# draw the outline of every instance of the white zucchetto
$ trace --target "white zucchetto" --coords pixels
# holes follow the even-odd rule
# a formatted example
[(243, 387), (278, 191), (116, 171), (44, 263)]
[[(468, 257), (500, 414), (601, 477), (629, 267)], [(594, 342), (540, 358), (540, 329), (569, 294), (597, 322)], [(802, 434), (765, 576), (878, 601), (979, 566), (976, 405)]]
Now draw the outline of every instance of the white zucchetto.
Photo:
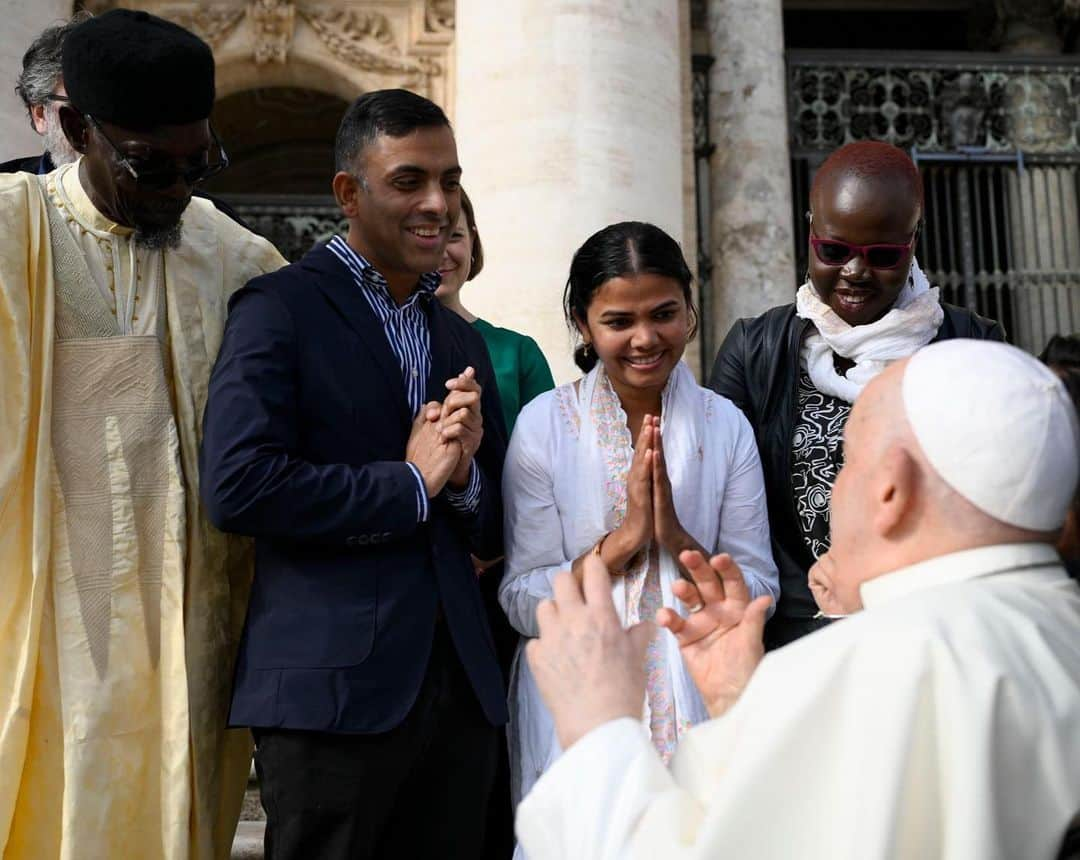
[(1013, 526), (1036, 531), (1050, 531), (1061, 527), (1076, 491), (1080, 467), (1080, 429), (1075, 408), (1062, 382), (1050, 369), (1022, 350), (1002, 343), (962, 339), (953, 339), (930, 345), (917, 352), (906, 366), (901, 388), (905, 412), (915, 436), (931, 466), (949, 486), (989, 516)]

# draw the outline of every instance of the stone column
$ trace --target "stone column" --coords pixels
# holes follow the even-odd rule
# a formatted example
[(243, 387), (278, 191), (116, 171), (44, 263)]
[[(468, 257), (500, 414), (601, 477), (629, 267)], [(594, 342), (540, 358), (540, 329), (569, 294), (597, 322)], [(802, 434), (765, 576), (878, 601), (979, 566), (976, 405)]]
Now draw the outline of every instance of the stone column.
[(689, 61), (680, 46), (680, 0), (519, 0), (493, 13), (490, 0), (458, 0), (456, 13), (457, 74), (455, 127), (466, 189), (473, 200), (485, 252), (485, 271), (463, 291), (464, 305), (489, 321), (534, 336), (546, 354), (558, 382), (575, 377), (570, 340), (562, 316), (561, 301), (572, 254), (589, 235), (612, 222), (631, 219), (652, 221), (681, 241), (684, 235), (683, 176), (683, 103), (682, 64)]
[[(711, 69), (709, 111), (712, 142), (716, 148), (711, 159), (711, 176), (713, 279), (709, 341), (718, 347), (736, 320), (794, 300), (795, 282), (788, 124), (781, 0), (709, 0), (707, 17), (709, 46), (714, 62)], [(707, 369), (713, 357), (706, 356)]]
[(35, 0), (31, 3), (24, 0), (0, 0), (0, 18), (3, 22), (3, 35), (0, 42), (0, 140), (4, 143), (0, 152), (0, 162), (13, 158), (40, 154), (43, 150), (42, 140), (32, 129), (24, 106), (13, 90), (15, 81), (21, 71), (22, 56), (33, 40), (48, 26), (70, 16), (72, 5), (70, 0)]

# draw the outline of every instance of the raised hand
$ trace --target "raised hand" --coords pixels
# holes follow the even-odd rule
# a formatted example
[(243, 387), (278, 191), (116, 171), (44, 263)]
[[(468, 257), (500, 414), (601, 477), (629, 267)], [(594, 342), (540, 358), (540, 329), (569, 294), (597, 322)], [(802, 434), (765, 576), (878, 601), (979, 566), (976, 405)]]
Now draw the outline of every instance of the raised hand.
[(690, 549), (705, 553), (704, 549), (685, 531), (680, 522), (675, 508), (670, 480), (667, 472), (661, 432), (658, 418), (653, 418), (652, 497), (654, 536), (657, 543), (677, 559), (682, 551)]
[(461, 459), (461, 445), (455, 440), (446, 441), (442, 438), (438, 425), (443, 405), (436, 402), (429, 402), (419, 412), (414, 420), (406, 448), (406, 460), (414, 464), (419, 470), (424, 481), (428, 497), (433, 498), (442, 490)]
[(442, 439), (447, 442), (456, 442), (460, 445), (461, 455), (454, 471), (448, 480), (450, 484), (460, 489), (468, 485), (471, 462), (482, 441), (483, 433), (483, 424), (481, 406), (481, 387), (475, 378), (475, 370), (470, 366), (461, 374), (445, 383), (450, 393), (443, 402), (439, 418)]
[(646, 415), (640, 430), (627, 479), (627, 512), (623, 522), (605, 541), (603, 547), (603, 559), (610, 569), (621, 572), (635, 555), (650, 542), (653, 535), (652, 472), (653, 442), (653, 424), (651, 416)]
[(645, 651), (654, 629), (648, 621), (627, 630), (623, 629), (613, 604), (610, 576), (603, 562), (594, 553), (583, 560), (583, 584), (568, 572), (557, 574), (554, 583), (554, 600), (541, 601), (536, 614), (540, 637), (526, 645), (526, 655), (538, 687), (552, 715), (561, 747), (565, 750), (591, 730), (611, 720), (623, 717), (641, 718), (645, 689)]
[(751, 600), (749, 590), (737, 564), (726, 554), (717, 555), (707, 562), (699, 551), (683, 551), (678, 560), (692, 577), (693, 583), (684, 580), (676, 581), (671, 588), (675, 596), (692, 610), (689, 618), (684, 618), (670, 608), (660, 609), (655, 620), (675, 635), (690, 673), (711, 715), (715, 717), (724, 713), (737, 699), (764, 655), (762, 638), (766, 615), (772, 599), (766, 596)]

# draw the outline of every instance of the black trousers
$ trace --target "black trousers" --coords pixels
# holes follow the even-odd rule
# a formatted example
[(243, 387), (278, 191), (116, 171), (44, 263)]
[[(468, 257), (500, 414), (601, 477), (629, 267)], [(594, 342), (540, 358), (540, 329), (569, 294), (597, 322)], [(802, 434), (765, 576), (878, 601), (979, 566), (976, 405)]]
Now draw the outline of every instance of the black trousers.
[[(511, 798), (510, 769), (506, 727), (501, 727), (498, 739), (499, 748), (492, 793), (487, 816), (485, 848), (483, 857), (476, 860), (510, 860), (515, 848), (514, 813)], [(511, 667), (520, 636), (510, 624), (507, 617), (498, 602), (498, 588), (505, 571), (504, 562), (499, 562), (484, 572), (480, 578), (480, 588), (495, 643), (497, 656), (503, 673), (504, 684), (508, 687)]]
[(361, 860), (379, 858), (480, 857), (484, 849), (485, 823), (497, 757), (497, 730), (486, 720), (447, 633), (440, 622), (426, 675), (416, 702), (404, 722), (386, 734), (361, 735), (255, 728), (257, 748), (255, 760), (267, 822), (265, 860)]

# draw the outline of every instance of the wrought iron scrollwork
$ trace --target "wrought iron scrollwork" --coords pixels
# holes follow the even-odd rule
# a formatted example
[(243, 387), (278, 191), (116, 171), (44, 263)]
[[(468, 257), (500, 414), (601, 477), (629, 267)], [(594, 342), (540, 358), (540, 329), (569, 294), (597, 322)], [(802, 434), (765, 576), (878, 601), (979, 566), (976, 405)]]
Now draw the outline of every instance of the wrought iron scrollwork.
[(928, 152), (974, 147), (992, 152), (1020, 150), (1080, 156), (1080, 62), (1064, 58), (1040, 65), (1022, 64), (1007, 59), (902, 57), (883, 63), (879, 55), (839, 58), (810, 52), (790, 52), (788, 67), (792, 148), (797, 152), (832, 149), (857, 139), (876, 139)]

